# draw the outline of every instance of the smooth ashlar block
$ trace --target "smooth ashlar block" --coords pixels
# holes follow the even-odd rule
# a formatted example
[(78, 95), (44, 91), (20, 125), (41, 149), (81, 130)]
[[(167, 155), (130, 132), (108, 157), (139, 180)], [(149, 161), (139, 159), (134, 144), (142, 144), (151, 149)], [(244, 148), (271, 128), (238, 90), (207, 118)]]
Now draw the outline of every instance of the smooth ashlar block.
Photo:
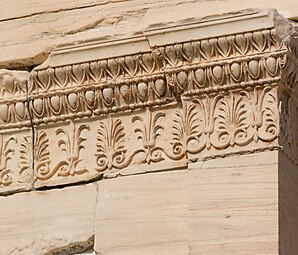
[(237, 254), (241, 255), (258, 254), (267, 255), (278, 254), (278, 242), (279, 238), (278, 223), (278, 151), (272, 151), (246, 155), (239, 155), (191, 164), (188, 170), (172, 171), (121, 177), (114, 179), (104, 180), (98, 183), (99, 195), (96, 214), (95, 237), (95, 251), (100, 254), (116, 255), (121, 254), (162, 254), (185, 254), (224, 255)]
[(174, 254), (177, 255), (188, 255), (187, 232), (188, 207), (187, 202), (187, 170), (154, 173), (144, 175), (130, 176), (107, 180), (105, 180), (99, 183), (99, 200), (96, 215), (95, 250), (98, 254), (113, 255), (161, 254), (166, 255)]
[(259, 254), (266, 255), (279, 254), (278, 247), (279, 238), (278, 223), (278, 151), (270, 151), (251, 155), (247, 155), (216, 159), (200, 163), (190, 164), (189, 179), (189, 239), (190, 254), (198, 254), (211, 255), (215, 254), (228, 255), (233, 254), (242, 255)]
[(57, 250), (57, 248), (70, 246), (73, 244), (90, 243), (87, 241), (93, 238), (93, 229), (95, 206), (97, 193), (96, 188), (96, 184), (91, 184), (65, 188), (60, 190), (34, 191), (26, 193), (22, 193), (0, 198), (1, 207), (0, 216), (0, 228), (1, 234), (0, 241), (1, 245), (0, 250), (0, 255), (19, 255), (48, 254), (48, 252)]

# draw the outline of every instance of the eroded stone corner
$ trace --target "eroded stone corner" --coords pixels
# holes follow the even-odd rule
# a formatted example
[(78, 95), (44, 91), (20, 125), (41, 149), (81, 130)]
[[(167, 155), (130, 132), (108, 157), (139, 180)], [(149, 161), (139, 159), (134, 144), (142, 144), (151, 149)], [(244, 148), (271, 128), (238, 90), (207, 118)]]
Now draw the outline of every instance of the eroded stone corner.
[(28, 112), (27, 88), (27, 84), (29, 76), (29, 72), (23, 71), (16, 71), (1, 69), (0, 72), (0, 150), (0, 194), (5, 195), (21, 191), (29, 190), (32, 188), (33, 174), (32, 128), (29, 111)]
[(44, 255), (70, 255), (91, 254), (89, 255), (95, 254), (93, 250), (94, 244), (94, 236), (93, 236), (88, 239), (89, 240), (78, 242), (76, 242), (69, 244), (68, 245), (55, 248), (52, 250), (43, 254)]
[(298, 107), (297, 108), (298, 96), (298, 71), (298, 27), (297, 22), (288, 21), (276, 14), (275, 18), (277, 25), (277, 30), (279, 33), (280, 38), (288, 50), (286, 55), (285, 55), (282, 67), (283, 69), (281, 77), (281, 85), (278, 91), (280, 122), (279, 121), (280, 129), (279, 142), (281, 149), (287, 156), (289, 160), (297, 166), (298, 162), (297, 155), (298, 150), (297, 137), (297, 133), (298, 117), (297, 113)]

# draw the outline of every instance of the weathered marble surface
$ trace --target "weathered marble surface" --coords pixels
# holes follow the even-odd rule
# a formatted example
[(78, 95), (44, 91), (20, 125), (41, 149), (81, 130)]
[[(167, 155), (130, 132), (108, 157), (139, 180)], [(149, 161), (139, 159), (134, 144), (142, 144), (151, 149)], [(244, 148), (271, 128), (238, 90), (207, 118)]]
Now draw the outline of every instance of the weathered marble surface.
[(99, 202), (97, 206), (97, 214), (95, 238), (95, 250), (100, 254), (151, 254), (203, 254), (207, 255), (216, 254), (227, 255), (234, 254), (241, 255), (256, 254), (269, 255), (278, 253), (278, 216), (277, 151), (246, 156), (233, 157), (217, 160), (211, 160), (205, 163), (191, 165), (189, 171), (177, 171), (134, 176), (108, 180), (99, 184)]
[(96, 230), (95, 251), (101, 254), (112, 255), (121, 254), (125, 255), (150, 254), (161, 254), (168, 255), (172, 254), (183, 255), (188, 253), (188, 187), (188, 171), (179, 171), (158, 173), (132, 176), (108, 180), (99, 184), (99, 202), (97, 206), (97, 216), (95, 228)]
[[(297, 101), (298, 92), (297, 55), (297, 25), (284, 18), (297, 19), (294, 1), (222, 1), (194, 2), (190, 0), (150, 1), (70, 1), (35, 2), (29, 1), (15, 2), (20, 7), (15, 13), (13, 4), (1, 9), (0, 22), (0, 66), (29, 68), (44, 62), (30, 73), (4, 70), (0, 70), (0, 193), (0, 255), (100, 255), (147, 255), (232, 254), (243, 255), (296, 254), (298, 249), (295, 243), (297, 231), (296, 213), (297, 168), (298, 136)], [(277, 8), (283, 17), (267, 6)], [(50, 58), (43, 62), (50, 52)]]
[(104, 180), (91, 184), (58, 189), (17, 194), (0, 199), (1, 204), (0, 219), (0, 255), (7, 255), (58, 254), (76, 254), (93, 245), (94, 237), (94, 249), (97, 255), (102, 254), (108, 255), (169, 254), (181, 255), (194, 254), (212, 255), (220, 251), (220, 255), (249, 255), (252, 251), (257, 254), (267, 255), (278, 254), (278, 182), (277, 178), (278, 160), (278, 151), (216, 159), (191, 165), (189, 169), (136, 175)]
[(96, 183), (82, 186), (71, 187), (58, 190), (42, 191), (33, 191), (0, 198), (1, 209), (0, 212), (0, 233), (1, 231), (0, 241), (1, 245), (0, 250), (0, 255), (35, 255), (50, 254), (55, 251), (72, 250), (77, 252), (86, 250), (93, 243), (94, 231), (95, 210), (97, 194)]
[[(148, 13), (145, 35), (124, 40), (106, 41), (93, 40), (76, 45), (61, 45), (53, 51), (48, 61), (31, 71), (28, 86), (28, 101), (31, 119), (34, 126), (34, 156), (35, 188), (89, 181), (95, 178), (119, 176), (185, 167), (189, 162), (242, 152), (244, 153), (278, 148), (278, 89), (284, 56), (289, 50), (277, 37), (275, 26), (279, 28), (279, 23), (275, 23), (276, 16), (288, 22), (270, 9), (245, 12), (235, 17), (229, 13), (209, 16), (208, 20), (204, 20), (200, 17), (194, 18), (195, 13), (189, 13), (190, 19), (178, 17), (172, 25), (167, 22), (160, 24), (154, 22), (153, 14)], [(218, 36), (211, 39), (204, 33), (208, 27)], [(174, 11), (173, 7), (160, 10), (160, 14)], [(228, 35), (224, 34), (222, 27), (229, 25)], [(217, 20), (225, 16), (224, 25)], [(193, 35), (194, 41), (186, 36)], [(172, 45), (166, 45), (167, 40)], [(238, 29), (239, 21), (242, 25)]]
[(212, 160), (199, 164), (190, 165), (189, 180), (189, 238), (190, 255), (203, 254), (208, 255), (215, 254), (228, 255), (232, 254), (243, 255), (257, 254), (266, 255), (279, 254), (278, 247), (279, 234), (278, 227), (278, 152), (270, 152), (251, 155)]
[[(3, 68), (37, 65), (42, 63), (54, 47), (60, 43), (70, 42), (76, 40), (84, 40), (97, 37), (110, 37), (117, 38), (135, 34), (141, 32), (144, 15), (148, 9), (156, 10), (164, 6), (177, 6), (177, 9), (183, 10), (183, 4), (193, 2), (190, 0), (176, 0), (150, 1), (144, 0), (140, 1), (132, 0), (109, 0), (94, 1), (90, 0), (64, 1), (53, 1), (49, 2), (28, 0), (28, 1), (15, 0), (11, 1), (5, 0), (0, 2), (0, 53), (1, 57), (0, 62), (0, 67)], [(208, 1), (201, 4), (202, 12), (209, 11), (213, 9), (217, 12), (221, 12), (245, 9), (246, 8), (276, 8), (287, 18), (297, 18), (297, 2), (292, 0), (278, 1), (280, 0), (252, 1), (247, 1), (230, 0), (226, 1), (220, 1), (220, 5), (215, 1)]]

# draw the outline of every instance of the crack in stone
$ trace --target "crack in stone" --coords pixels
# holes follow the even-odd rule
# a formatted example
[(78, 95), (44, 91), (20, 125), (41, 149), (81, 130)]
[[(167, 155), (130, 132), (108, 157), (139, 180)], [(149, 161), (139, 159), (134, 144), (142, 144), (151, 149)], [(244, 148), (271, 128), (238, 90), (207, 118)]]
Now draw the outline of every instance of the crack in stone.
[(65, 11), (69, 11), (82, 9), (93, 8), (93, 7), (107, 5), (111, 3), (117, 3), (131, 1), (129, 0), (122, 0), (114, 1), (109, 0), (101, 3), (96, 3), (82, 6), (69, 8), (61, 8), (53, 10), (47, 11), (36, 12), (34, 13), (23, 15), (16, 17), (12, 18), (0, 19), (0, 22), (2, 22), (14, 20), (26, 18), (40, 15), (47, 14), (56, 13)]

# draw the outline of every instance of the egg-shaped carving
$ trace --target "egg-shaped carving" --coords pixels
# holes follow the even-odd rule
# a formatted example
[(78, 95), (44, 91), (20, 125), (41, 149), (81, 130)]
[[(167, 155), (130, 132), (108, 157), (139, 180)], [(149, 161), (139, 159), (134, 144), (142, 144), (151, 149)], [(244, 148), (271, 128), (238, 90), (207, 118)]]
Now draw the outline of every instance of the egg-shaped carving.
[(139, 83), (137, 87), (138, 87), (138, 92), (140, 96), (142, 99), (146, 99), (148, 95), (148, 87), (146, 83), (142, 82), (140, 83)]
[(123, 99), (127, 102), (130, 100), (130, 93), (131, 95), (130, 87), (127, 85), (122, 85), (120, 88), (120, 92)]
[(188, 74), (187, 76), (186, 72), (182, 71), (178, 73), (177, 78), (178, 82), (180, 86), (185, 87), (187, 86), (188, 78)]
[(110, 104), (112, 102), (113, 98), (113, 89), (111, 88), (104, 88), (102, 92), (104, 101), (108, 104)]
[(33, 106), (35, 110), (37, 113), (38, 114), (42, 114), (43, 108), (43, 100), (40, 98), (36, 99), (33, 101)]
[(15, 110), (17, 115), (21, 118), (23, 118), (25, 115), (25, 106), (24, 102), (17, 102), (15, 105)]
[(158, 95), (159, 96), (161, 97), (165, 95), (166, 91), (166, 85), (164, 80), (162, 79), (157, 79), (155, 82), (155, 88)]
[(258, 76), (259, 72), (259, 62), (255, 60), (253, 60), (249, 62), (248, 65), (250, 71), (253, 76), (254, 77), (256, 78)]
[(58, 110), (59, 112), (60, 106), (60, 97), (58, 96), (52, 96), (50, 100), (52, 108), (57, 112)]
[(206, 78), (205, 80), (205, 73), (203, 69), (199, 69), (194, 72), (194, 76), (196, 81), (200, 86), (204, 86)]
[(88, 105), (93, 105), (95, 100), (95, 92), (91, 90), (92, 91), (88, 91), (85, 93), (85, 97)]
[(68, 99), (69, 105), (73, 108), (75, 108), (77, 104), (78, 96), (76, 93), (72, 93), (68, 95)]
[(239, 63), (233, 63), (230, 67), (232, 77), (237, 80), (239, 80), (241, 77), (241, 67)]
[(217, 82), (220, 82), (222, 79), (223, 74), (223, 70), (221, 66), (215, 66), (212, 71), (215, 78)]
[(8, 109), (9, 109), (7, 104), (3, 104), (5, 105), (1, 105), (0, 108), (0, 116), (1, 118), (5, 123), (8, 119)]
[(277, 60), (273, 57), (269, 57), (266, 61), (266, 65), (269, 72), (269, 73), (273, 75), (274, 74), (275, 74), (277, 67)]

